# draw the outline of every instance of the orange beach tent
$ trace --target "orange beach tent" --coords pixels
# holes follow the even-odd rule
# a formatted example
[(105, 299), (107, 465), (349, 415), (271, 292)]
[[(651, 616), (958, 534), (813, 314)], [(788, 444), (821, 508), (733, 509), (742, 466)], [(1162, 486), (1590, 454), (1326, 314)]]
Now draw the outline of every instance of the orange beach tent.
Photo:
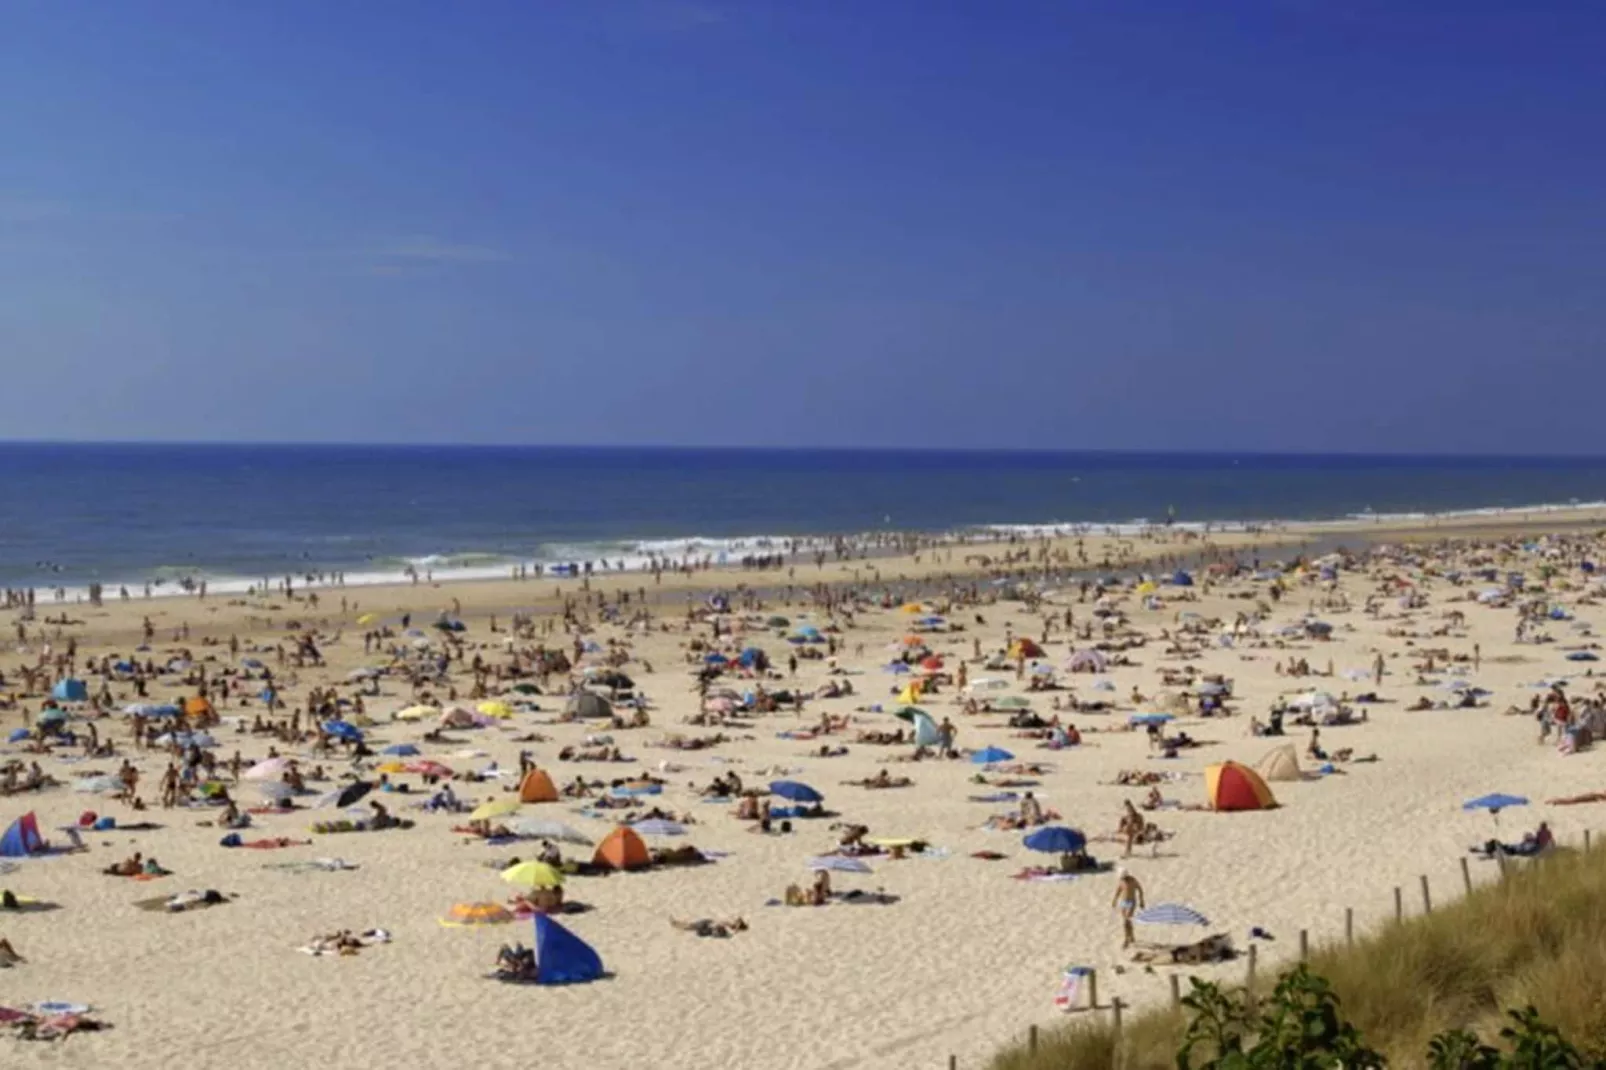
[(1278, 805), (1263, 778), (1254, 770), (1237, 762), (1229, 761), (1209, 766), (1205, 773), (1209, 808), (1218, 811), (1236, 811), (1270, 809)]
[(620, 870), (645, 868), (650, 865), (650, 857), (646, 846), (640, 835), (627, 826), (618, 826), (598, 846), (593, 857), (593, 865)]
[(521, 803), (542, 803), (558, 801), (559, 796), (554, 784), (549, 775), (543, 770), (537, 768), (532, 770), (524, 777), (519, 790), (519, 799)]

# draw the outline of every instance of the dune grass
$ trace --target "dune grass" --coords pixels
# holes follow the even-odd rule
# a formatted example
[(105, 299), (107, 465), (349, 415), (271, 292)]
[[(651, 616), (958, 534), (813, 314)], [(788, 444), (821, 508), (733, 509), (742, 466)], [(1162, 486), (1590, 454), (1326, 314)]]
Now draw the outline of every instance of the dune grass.
[[(1310, 970), (1330, 981), (1346, 1016), (1365, 1039), (1397, 1068), (1423, 1065), (1431, 1038), (1447, 1029), (1466, 1028), (1493, 1044), (1509, 1010), (1531, 1005), (1582, 1051), (1606, 1053), (1606, 849), (1586, 853), (1562, 850), (1536, 862), (1513, 866), (1507, 879), (1478, 888), (1469, 896), (1434, 909), (1434, 913), (1388, 924), (1353, 944), (1312, 950)], [(1106, 1013), (1042, 1033), (1035, 1053), (1021, 1043), (994, 1056), (991, 1070), (1172, 1070), (1186, 1022), (1183, 1013), (1166, 1008), (1127, 1017), (1118, 1039)], [(1269, 991), (1276, 978), (1267, 976), (1256, 989)]]

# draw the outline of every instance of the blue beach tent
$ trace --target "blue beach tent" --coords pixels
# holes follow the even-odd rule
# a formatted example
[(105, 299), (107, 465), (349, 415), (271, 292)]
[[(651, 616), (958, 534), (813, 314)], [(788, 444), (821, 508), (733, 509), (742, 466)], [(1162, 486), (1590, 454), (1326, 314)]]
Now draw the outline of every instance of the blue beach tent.
[(35, 814), (31, 811), (14, 820), (0, 839), (0, 857), (23, 857), (42, 852), (46, 849), (46, 844), (39, 830)]
[(543, 985), (555, 985), (590, 982), (603, 976), (604, 970), (600, 956), (590, 945), (547, 915), (538, 913), (534, 918), (536, 959), (538, 971), (537, 983)]
[(54, 686), (51, 693), (52, 697), (58, 701), (77, 702), (86, 702), (89, 698), (88, 687), (84, 681), (73, 678), (64, 678)]

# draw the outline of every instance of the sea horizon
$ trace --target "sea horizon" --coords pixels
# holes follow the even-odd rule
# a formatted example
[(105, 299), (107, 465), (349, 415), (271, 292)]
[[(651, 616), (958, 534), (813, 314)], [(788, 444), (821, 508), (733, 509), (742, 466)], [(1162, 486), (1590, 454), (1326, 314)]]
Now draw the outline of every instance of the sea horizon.
[(1585, 456), (752, 447), (685, 447), (61, 441), (0, 443), (0, 493), (16, 507), (0, 523), (0, 586), (80, 588), (90, 583), (164, 588), (194, 578), (221, 592), (288, 575), (344, 573), (348, 583), (402, 582), (413, 569), (440, 579), (503, 578), (515, 567), (595, 563), (612, 571), (691, 557), (718, 565), (831, 537), (888, 538), (894, 533), (980, 538), (1077, 530), (1130, 532), (1161, 523), (1212, 528), (1389, 519), (1566, 508), (1606, 502), (1606, 458)]

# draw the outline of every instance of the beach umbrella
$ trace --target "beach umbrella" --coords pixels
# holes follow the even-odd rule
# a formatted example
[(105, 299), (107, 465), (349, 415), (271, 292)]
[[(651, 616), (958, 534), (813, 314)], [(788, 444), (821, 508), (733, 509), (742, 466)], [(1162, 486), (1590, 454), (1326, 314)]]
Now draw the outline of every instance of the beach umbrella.
[(504, 907), (499, 904), (488, 902), (455, 903), (447, 914), (439, 919), (441, 925), (449, 927), (478, 927), (508, 923), (514, 920), (514, 915)]
[(992, 704), (997, 708), (1002, 709), (1025, 709), (1030, 707), (1030, 701), (1024, 697), (1018, 696), (1007, 696)]
[(270, 781), (261, 785), (259, 789), (261, 796), (271, 801), (278, 801), (294, 797), (296, 793), (295, 789), (290, 785), (281, 781)]
[(995, 746), (988, 746), (972, 753), (970, 757), (971, 763), (982, 765), (1008, 761), (1015, 757), (1012, 753), (1002, 748)]
[(1146, 713), (1129, 716), (1129, 724), (1136, 725), (1161, 725), (1173, 720), (1173, 716), (1165, 713)]
[(289, 768), (291, 760), (281, 757), (276, 757), (263, 760), (253, 765), (242, 774), (242, 779), (255, 780), (274, 780), (280, 778)]
[(416, 721), (440, 717), (441, 712), (439, 708), (426, 705), (412, 705), (397, 711), (391, 715), (393, 720), (408, 721)]
[(1486, 810), (1496, 816), (1503, 809), (1528, 805), (1529, 800), (1524, 797), (1500, 793), (1494, 793), (1473, 799), (1463, 803), (1463, 810), (1469, 811), (1480, 810)]
[(407, 768), (406, 764), (399, 761), (391, 761), (382, 763), (375, 767), (378, 772), (392, 775), (399, 774), (406, 772)]
[(372, 612), (363, 614), (356, 618), (356, 623), (365, 626), (375, 623), (378, 619), (378, 615)]
[(1145, 924), (1206, 926), (1210, 924), (1209, 920), (1199, 912), (1187, 906), (1173, 903), (1164, 903), (1150, 906), (1134, 915), (1134, 921)]
[(420, 752), (416, 745), (409, 743), (398, 743), (385, 747), (381, 753), (400, 757), (406, 757), (417, 756)]
[(801, 782), (786, 780), (773, 781), (769, 786), (769, 793), (796, 803), (817, 803), (823, 801), (823, 796), (815, 789)]
[(1078, 830), (1063, 826), (1048, 826), (1033, 831), (1023, 838), (1023, 845), (1029, 849), (1044, 853), (1053, 853), (1068, 854), (1085, 849), (1087, 841), (1085, 835)]
[(872, 872), (871, 867), (860, 859), (852, 857), (835, 855), (828, 855), (812, 858), (807, 865), (808, 870), (816, 872), (825, 871), (847, 873), (868, 874)]
[(766, 627), (777, 628), (785, 628), (789, 626), (791, 622), (787, 617), (778, 615), (767, 618), (766, 623)]
[(499, 700), (486, 700), (477, 704), (476, 710), (483, 715), (497, 719), (510, 719), (515, 713), (507, 703)]
[(440, 778), (450, 778), (453, 774), (453, 770), (444, 764), (431, 760), (424, 760), (416, 762), (409, 763), (404, 767), (406, 772), (422, 776), (432, 776)]
[(470, 820), (479, 821), (490, 820), (517, 812), (521, 804), (516, 797), (509, 797), (490, 800), (480, 805), (469, 815)]
[(15, 743), (27, 740), (30, 736), (30, 731), (26, 728), (20, 727), (13, 730), (7, 738), (7, 743)]
[(593, 846), (593, 840), (567, 824), (555, 820), (529, 817), (525, 817), (509, 823), (509, 829), (517, 835), (568, 843), (583, 846)]
[(1228, 693), (1228, 688), (1223, 684), (1212, 682), (1204, 682), (1197, 686), (1196, 691), (1197, 695), (1206, 696), (1223, 695)]
[(928, 672), (935, 672), (944, 668), (944, 660), (939, 656), (933, 654), (926, 657), (921, 660), (920, 665), (922, 669)]
[(376, 679), (382, 675), (381, 670), (370, 667), (360, 667), (346, 674), (347, 681), (355, 681), (371, 679)]
[(896, 661), (890, 663), (883, 667), (885, 671), (895, 675), (903, 675), (911, 672), (910, 667), (905, 663), (900, 661)]
[(506, 882), (521, 887), (536, 889), (556, 888), (564, 883), (563, 874), (551, 865), (537, 860), (527, 860), (515, 864), (500, 872), (501, 879)]
[(335, 807), (344, 808), (352, 805), (368, 794), (375, 786), (373, 782), (365, 781), (357, 781), (340, 790), (335, 799)]
[(73, 781), (72, 790), (76, 792), (93, 793), (99, 793), (119, 790), (122, 786), (120, 779), (112, 775), (100, 775)]
[(661, 819), (648, 819), (630, 825), (639, 835), (647, 836), (666, 837), (680, 836), (686, 833), (685, 827), (677, 822)]
[(363, 741), (363, 733), (354, 725), (347, 721), (341, 720), (332, 720), (322, 723), (322, 730), (328, 735), (333, 738), (355, 743)]
[(42, 710), (36, 719), (40, 725), (64, 723), (68, 718), (67, 711), (58, 707), (53, 707)]

